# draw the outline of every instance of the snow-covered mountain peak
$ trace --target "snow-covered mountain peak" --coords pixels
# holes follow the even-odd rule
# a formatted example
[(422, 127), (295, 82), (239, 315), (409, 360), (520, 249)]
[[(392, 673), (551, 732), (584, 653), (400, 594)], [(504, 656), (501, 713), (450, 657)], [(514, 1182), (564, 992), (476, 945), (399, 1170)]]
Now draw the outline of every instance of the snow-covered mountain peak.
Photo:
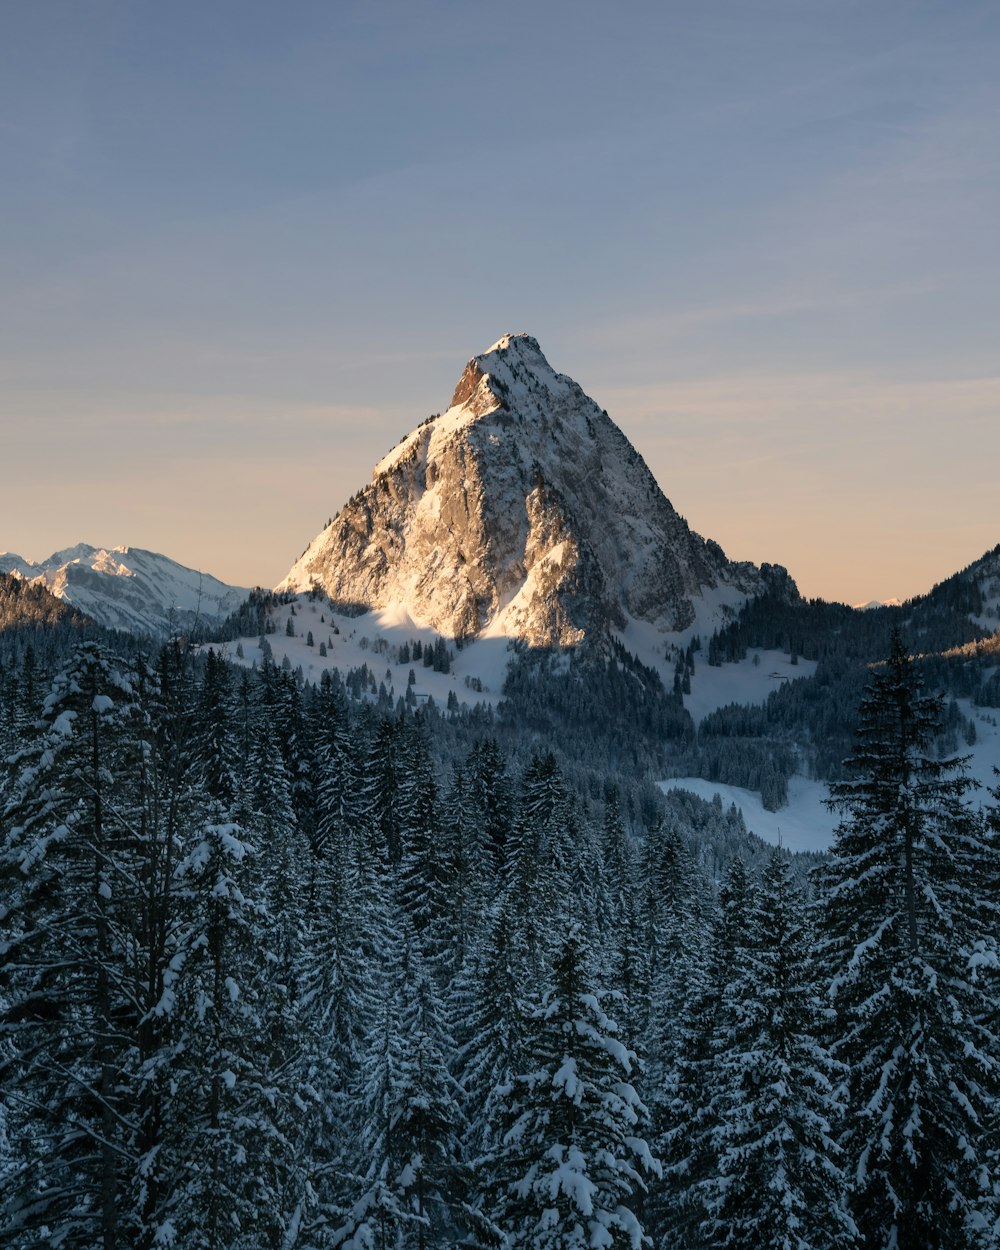
[(539, 415), (545, 412), (545, 398), (577, 391), (582, 397), (582, 392), (571, 379), (555, 372), (549, 364), (537, 340), (528, 334), (506, 334), (483, 353), (471, 359), (458, 382), (452, 400), (451, 409), (463, 407), (472, 415), (479, 416), (496, 409), (527, 405)]
[(12, 574), (27, 580), (37, 575), (37, 568), (32, 562), (13, 552), (3, 551), (0, 555), (0, 573)]
[(55, 552), (36, 567), (45, 570), (56, 569), (71, 563), (85, 561), (96, 554), (100, 550), (105, 550), (86, 543), (78, 543), (73, 546)]
[(0, 555), (0, 572), (13, 572), (29, 581), (41, 583), (55, 596), (107, 627), (156, 636), (164, 636), (175, 630), (190, 630), (220, 622), (240, 605), (249, 592), (244, 588), (230, 586), (207, 574), (189, 568), (165, 556), (125, 545), (110, 548), (83, 543), (59, 550), (39, 564), (8, 552)]
[(311, 544), (278, 589), (301, 591), (320, 588), (345, 609), (402, 608), (415, 621), (454, 637), (511, 635), (537, 645), (569, 645), (625, 627), (628, 620), (649, 622), (663, 632), (682, 631), (701, 618), (695, 604), (707, 590), (730, 589), (713, 601), (736, 604), (764, 587), (762, 577), (752, 566), (731, 564), (719, 547), (694, 535), (665, 498), (643, 460), (610, 418), (572, 379), (553, 370), (534, 337), (508, 334), (466, 364), (447, 411), (423, 422), (376, 465), (370, 485), (357, 494)]

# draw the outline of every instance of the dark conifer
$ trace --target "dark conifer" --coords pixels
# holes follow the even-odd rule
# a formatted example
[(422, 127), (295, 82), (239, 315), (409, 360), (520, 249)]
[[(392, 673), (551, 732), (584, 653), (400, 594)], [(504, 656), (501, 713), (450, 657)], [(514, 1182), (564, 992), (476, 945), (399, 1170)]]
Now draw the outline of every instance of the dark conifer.
[(842, 814), (829, 864), (822, 871), (824, 936), (836, 1017), (834, 1055), (849, 1068), (848, 1105), (840, 1130), (849, 1173), (854, 1179), (852, 1211), (869, 1248), (917, 1245), (942, 1250), (992, 1244), (993, 1200), (986, 1132), (997, 1106), (998, 1040), (988, 1027), (990, 1005), (971, 967), (972, 952), (986, 936), (980, 889), (996, 853), (968, 799), (971, 783), (959, 759), (936, 759), (932, 744), (940, 722), (941, 700), (924, 695), (918, 673), (896, 633), (887, 663), (875, 668), (861, 708), (857, 742), (849, 764), (851, 778), (835, 787), (833, 803)]

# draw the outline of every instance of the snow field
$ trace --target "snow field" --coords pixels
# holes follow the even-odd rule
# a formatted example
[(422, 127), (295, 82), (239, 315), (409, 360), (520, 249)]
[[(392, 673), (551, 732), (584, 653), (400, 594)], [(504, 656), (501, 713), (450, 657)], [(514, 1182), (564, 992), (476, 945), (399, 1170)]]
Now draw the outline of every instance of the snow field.
[[(676, 789), (686, 790), (708, 801), (718, 794), (726, 807), (734, 804), (741, 812), (748, 829), (767, 842), (782, 845), (793, 851), (823, 851), (830, 847), (838, 817), (823, 805), (829, 791), (825, 783), (794, 774), (788, 783), (789, 800), (787, 805), (776, 813), (764, 809), (759, 793), (698, 778), (671, 778), (658, 783), (664, 792)], [(988, 789), (997, 786), (1000, 764), (1000, 709), (976, 707), (968, 699), (957, 700), (963, 713), (975, 722), (978, 741), (971, 747), (961, 747), (958, 754), (969, 757), (968, 772), (979, 784), (978, 799), (986, 802)], [(722, 702), (755, 702), (735, 684), (724, 687), (730, 693)], [(745, 660), (739, 665), (726, 665), (718, 669), (696, 669), (695, 679), (704, 674), (721, 675), (747, 664)], [(763, 654), (758, 676), (768, 668)], [(806, 662), (800, 661), (798, 667), (803, 668)]]
[[(397, 659), (400, 646), (419, 639), (422, 644), (433, 644), (439, 636), (433, 629), (418, 626), (404, 609), (382, 609), (351, 617), (332, 612), (326, 600), (301, 594), (290, 604), (280, 604), (270, 613), (275, 632), (266, 636), (275, 666), (282, 667), (286, 656), (293, 670), (301, 666), (305, 680), (318, 683), (324, 671), (338, 671), (342, 677), (366, 664), (377, 682), (384, 682), (394, 699), (405, 697), (411, 668), (415, 678), (414, 693), (419, 703), (431, 696), (439, 708), (444, 708), (452, 691), (460, 704), (472, 707), (479, 703), (494, 706), (500, 700), (509, 656), (508, 640), (502, 637), (481, 639), (458, 648), (454, 642), (445, 640), (453, 656), (450, 673), (437, 673), (420, 659), (401, 665)], [(239, 639), (244, 656), (238, 657), (236, 640), (216, 648), (234, 662), (248, 666), (263, 663), (258, 638)], [(327, 644), (327, 657), (319, 655), (320, 642)], [(295, 636), (285, 633), (290, 619)], [(307, 635), (313, 633), (314, 646), (308, 646)], [(465, 683), (480, 682), (481, 691)]]
[(781, 845), (794, 852), (827, 850), (831, 845), (837, 817), (823, 805), (829, 791), (826, 784), (796, 775), (788, 780), (789, 803), (777, 813), (764, 809), (760, 793), (699, 778), (671, 778), (659, 783), (662, 791), (686, 790), (709, 802), (718, 794), (724, 806), (735, 805), (742, 814), (748, 830), (772, 845)]

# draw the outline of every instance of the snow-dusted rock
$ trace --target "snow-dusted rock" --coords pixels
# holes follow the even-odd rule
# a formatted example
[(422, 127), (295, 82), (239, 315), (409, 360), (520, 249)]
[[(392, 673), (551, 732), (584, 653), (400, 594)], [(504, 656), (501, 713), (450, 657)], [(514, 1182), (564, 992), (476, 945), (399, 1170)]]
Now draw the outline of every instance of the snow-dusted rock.
[(639, 620), (667, 631), (684, 630), (696, 620), (695, 604), (705, 590), (730, 587), (733, 603), (763, 590), (768, 577), (754, 566), (729, 562), (719, 546), (696, 535), (666, 499), (643, 460), (608, 415), (569, 378), (553, 371), (533, 337), (510, 334), (470, 361), (458, 382), (449, 410), (421, 424), (376, 465), (371, 483), (356, 494), (309, 546), (277, 589), (302, 592), (318, 586), (339, 606), (363, 609), (401, 607), (415, 620), (449, 636), (508, 635), (538, 646), (568, 645)]
[(51, 593), (107, 627), (161, 638), (176, 630), (185, 631), (222, 622), (246, 597), (249, 590), (228, 585), (209, 575), (189, 568), (159, 554), (133, 547), (99, 548), (83, 543), (55, 553), (40, 564), (11, 553), (0, 553), (0, 572), (10, 572), (46, 586)]

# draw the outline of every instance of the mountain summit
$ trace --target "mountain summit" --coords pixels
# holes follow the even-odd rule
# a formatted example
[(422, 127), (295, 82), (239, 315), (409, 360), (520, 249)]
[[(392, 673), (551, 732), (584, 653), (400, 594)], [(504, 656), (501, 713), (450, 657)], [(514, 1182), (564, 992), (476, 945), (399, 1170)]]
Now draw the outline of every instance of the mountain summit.
[(396, 608), (447, 636), (508, 635), (539, 646), (568, 645), (626, 626), (631, 618), (674, 632), (691, 626), (705, 592), (722, 591), (712, 598), (737, 603), (769, 585), (769, 568), (729, 562), (719, 546), (694, 534), (664, 496), (646, 464), (612, 420), (571, 378), (553, 371), (534, 337), (508, 334), (465, 366), (447, 411), (422, 423), (375, 466), (371, 483), (354, 496), (309, 546), (277, 589), (303, 592), (318, 587), (343, 609)]

